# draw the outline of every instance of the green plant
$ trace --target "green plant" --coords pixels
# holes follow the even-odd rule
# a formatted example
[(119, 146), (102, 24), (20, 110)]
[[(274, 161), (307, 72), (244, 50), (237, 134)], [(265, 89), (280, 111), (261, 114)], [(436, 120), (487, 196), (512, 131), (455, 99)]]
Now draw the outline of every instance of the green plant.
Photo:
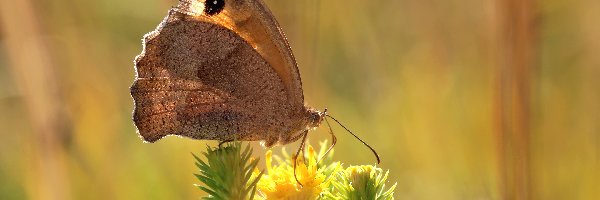
[(383, 172), (383, 170), (371, 165), (363, 165), (361, 166), (351, 166), (344, 170), (337, 172), (336, 179), (332, 183), (334, 190), (324, 199), (347, 200), (390, 200), (394, 199), (393, 194), (396, 184), (386, 190), (385, 184), (389, 171)]
[[(333, 151), (325, 156), (326, 142), (320, 143), (320, 152), (315, 151), (311, 145), (307, 145), (306, 151), (297, 159), (293, 156), (289, 156), (283, 149), (282, 154), (283, 158), (275, 155), (269, 150), (265, 155), (267, 172), (264, 176), (256, 167), (258, 160), (251, 159), (251, 150), (247, 145), (242, 152), (239, 141), (224, 147), (210, 148), (204, 153), (207, 163), (194, 155), (200, 174), (195, 174), (198, 179), (207, 186), (197, 186), (209, 194), (205, 199), (248, 199), (307, 200), (321, 199), (344, 200), (389, 200), (394, 199), (393, 194), (396, 184), (388, 188), (384, 187), (389, 172), (383, 173), (382, 169), (371, 165), (351, 166), (345, 169), (339, 161), (333, 162)], [(293, 162), (297, 162), (296, 168), (293, 167)], [(273, 164), (274, 158), (278, 164)]]
[(200, 169), (200, 174), (193, 174), (206, 186), (198, 185), (196, 186), (210, 195), (202, 199), (221, 200), (226, 200), (237, 199), (242, 200), (249, 199), (253, 199), (256, 189), (256, 185), (262, 176), (262, 172), (257, 173), (253, 173), (258, 163), (258, 159), (252, 159), (252, 149), (247, 145), (242, 152), (242, 146), (240, 142), (234, 142), (222, 147), (215, 148), (207, 147), (207, 151), (203, 153), (207, 161), (205, 162), (197, 156), (193, 154), (196, 161), (196, 166)]

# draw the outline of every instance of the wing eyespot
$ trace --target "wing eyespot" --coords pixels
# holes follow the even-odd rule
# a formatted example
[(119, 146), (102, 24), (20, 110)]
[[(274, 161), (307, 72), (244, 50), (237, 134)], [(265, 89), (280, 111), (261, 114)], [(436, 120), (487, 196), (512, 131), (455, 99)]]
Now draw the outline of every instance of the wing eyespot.
[(206, 0), (205, 2), (204, 13), (205, 13), (210, 16), (218, 14), (224, 9), (225, 5), (225, 0)]

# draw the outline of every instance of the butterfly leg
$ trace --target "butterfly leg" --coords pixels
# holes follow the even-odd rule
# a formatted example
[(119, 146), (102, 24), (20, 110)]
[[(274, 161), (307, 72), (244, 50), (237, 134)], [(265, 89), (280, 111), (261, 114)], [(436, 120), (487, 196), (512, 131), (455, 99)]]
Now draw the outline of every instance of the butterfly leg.
[[(324, 118), (325, 122), (326, 122), (329, 129), (329, 132), (332, 138), (332, 140), (331, 144), (327, 150), (325, 152), (319, 159), (317, 162), (318, 163), (332, 150), (335, 145), (337, 141), (337, 139), (327, 119), (328, 118)], [(326, 109), (325, 110), (326, 112)]]
[(218, 145), (219, 148), (222, 148), (222, 145), (225, 143), (229, 142), (233, 142), (235, 140), (223, 140), (225, 141), (220, 141)]
[(302, 160), (300, 161), (304, 162), (305, 161), (304, 152), (304, 147), (305, 147), (308, 130), (307, 130), (303, 132), (302, 136), (302, 140), (299, 148), (296, 154), (293, 158), (293, 165), (294, 177), (297, 183), (301, 186), (303, 186), (303, 184), (298, 180), (296, 172), (297, 162), (299, 162), (298, 159), (300, 153), (302, 152)]

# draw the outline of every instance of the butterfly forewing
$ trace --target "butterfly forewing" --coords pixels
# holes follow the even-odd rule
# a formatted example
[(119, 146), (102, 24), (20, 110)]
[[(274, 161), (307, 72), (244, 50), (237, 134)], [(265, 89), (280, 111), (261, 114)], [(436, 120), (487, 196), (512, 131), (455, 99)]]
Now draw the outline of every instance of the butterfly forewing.
[[(304, 101), (301, 81), (296, 61), (292, 53), (292, 51), (284, 34), (275, 18), (264, 2), (260, 0), (224, 0), (224, 9), (219, 13), (208, 15), (205, 13), (199, 13), (199, 18), (203, 18), (211, 22), (235, 31), (235, 33), (246, 41), (264, 58), (275, 71), (282, 81), (287, 92), (288, 100), (293, 107), (291, 108), (296, 112), (302, 112), (304, 108)], [(185, 10), (194, 10), (195, 3), (180, 4), (180, 9)]]
[(197, 17), (171, 11), (156, 31), (146, 36), (144, 50), (136, 60), (137, 78), (130, 90), (135, 101), (134, 120), (140, 134), (146, 141), (153, 142), (167, 135), (179, 135), (197, 139), (226, 140), (266, 140), (269, 144), (280, 140), (280, 135), (303, 129), (306, 123), (301, 120), (290, 120), (298, 117), (288, 99), (288, 92), (279, 75), (259, 53), (246, 41), (234, 32), (228, 29)]

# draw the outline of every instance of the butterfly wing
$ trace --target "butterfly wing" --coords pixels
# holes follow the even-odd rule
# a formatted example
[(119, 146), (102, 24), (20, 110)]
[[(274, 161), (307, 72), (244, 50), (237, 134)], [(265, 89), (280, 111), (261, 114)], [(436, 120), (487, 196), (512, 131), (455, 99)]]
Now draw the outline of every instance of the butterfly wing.
[(145, 36), (143, 52), (135, 59), (137, 78), (131, 88), (131, 93), (135, 101), (134, 120), (140, 134), (145, 141), (153, 142), (167, 135), (179, 135), (197, 139), (220, 140), (266, 140), (268, 145), (280, 140), (280, 134), (302, 129), (305, 122), (290, 119), (296, 117), (287, 96), (286, 87), (278, 74), (260, 54), (246, 41), (233, 31), (196, 16), (191, 16), (172, 10), (156, 30)]
[[(304, 112), (304, 100), (301, 80), (297, 64), (287, 40), (276, 19), (266, 5), (262, 0), (224, 0), (224, 8), (220, 13), (207, 17), (212, 21), (217, 24), (224, 26), (231, 30), (235, 30), (235, 32), (252, 46), (269, 64), (275, 71), (284, 84), (286, 94), (294, 112), (299, 113)], [(193, 10), (196, 8), (204, 8), (201, 2), (194, 1), (195, 3), (188, 3), (180, 4), (179, 8), (183, 10), (188, 10), (198, 13), (203, 13), (200, 15), (207, 16), (200, 10)]]

